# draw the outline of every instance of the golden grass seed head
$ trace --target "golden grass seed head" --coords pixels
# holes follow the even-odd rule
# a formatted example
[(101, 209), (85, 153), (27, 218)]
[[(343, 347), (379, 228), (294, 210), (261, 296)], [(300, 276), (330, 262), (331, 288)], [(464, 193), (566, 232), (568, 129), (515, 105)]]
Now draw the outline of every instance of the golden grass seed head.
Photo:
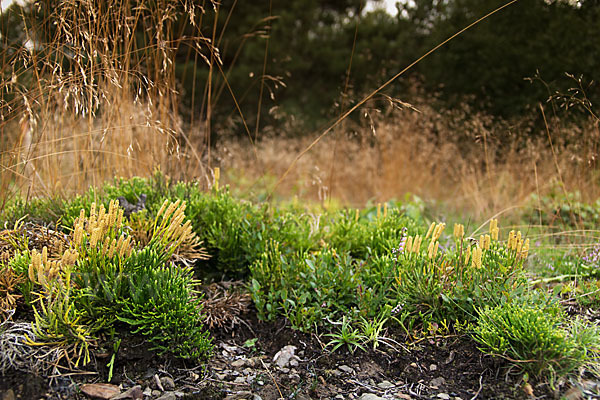
[(117, 243), (116, 239), (113, 239), (110, 246), (107, 254), (109, 258), (112, 258), (114, 255), (116, 247), (116, 243)]
[(163, 223), (164, 223), (169, 220), (169, 219), (174, 211), (178, 208), (180, 201), (181, 200), (177, 200), (176, 202), (169, 204), (169, 205), (166, 209), (162, 218)]
[(426, 235), (425, 236), (425, 240), (427, 240), (431, 234), (432, 234), (434, 229), (436, 225), (435, 222), (432, 222), (428, 230)]
[(437, 241), (431, 241), (428, 247), (428, 257), (431, 259), (435, 257), (437, 253), (437, 249), (439, 244)]
[(48, 262), (48, 251), (47, 246), (44, 246), (42, 250), (41, 259), (42, 257), (42, 262), (43, 264), (47, 264)]
[(525, 240), (522, 251), (522, 256), (524, 259), (527, 258), (530, 244), (529, 238)]
[(454, 236), (457, 240), (461, 240), (464, 236), (464, 225), (460, 224), (455, 224), (454, 227)]
[(158, 219), (161, 215), (166, 209), (169, 203), (169, 201), (167, 198), (162, 204), (157, 214), (156, 218)]
[(90, 241), (90, 245), (92, 248), (96, 247), (97, 244), (101, 234), (101, 229), (102, 228), (98, 227), (94, 229), (91, 235)]
[(61, 258), (61, 264), (65, 266), (68, 265), (74, 265), (77, 259), (79, 254), (76, 250), (67, 249), (63, 254)]
[(491, 234), (496, 230), (498, 229), (498, 223), (497, 219), (494, 218), (490, 220), (489, 227), (490, 234)]
[(99, 222), (103, 221), (106, 214), (106, 211), (104, 206), (103, 203), (100, 207), (97, 219)]
[(475, 269), (480, 269), (482, 265), (482, 248), (478, 245), (477, 245), (474, 250), (472, 256), (472, 267), (477, 268)]
[(119, 209), (118, 211), (118, 215), (116, 223), (116, 228), (119, 229), (123, 226), (124, 209)]
[(512, 230), (509, 232), (509, 236), (507, 242), (507, 248), (509, 249), (513, 249), (515, 246), (515, 232), (516, 231)]
[(435, 228), (432, 237), (432, 241), (437, 241), (445, 228), (446, 224), (444, 223), (439, 223)]
[(413, 237), (409, 235), (406, 241), (406, 250), (409, 254), (412, 250), (413, 240)]
[(490, 231), (492, 240), (497, 241), (498, 241), (499, 237), (499, 228), (495, 227), (494, 229)]
[(82, 245), (83, 236), (84, 232), (84, 229), (82, 224), (78, 224), (75, 229), (73, 240), (73, 242), (74, 246), (78, 247)]
[(88, 235), (91, 235), (97, 224), (96, 217), (97, 216), (93, 215), (88, 219), (87, 230)]

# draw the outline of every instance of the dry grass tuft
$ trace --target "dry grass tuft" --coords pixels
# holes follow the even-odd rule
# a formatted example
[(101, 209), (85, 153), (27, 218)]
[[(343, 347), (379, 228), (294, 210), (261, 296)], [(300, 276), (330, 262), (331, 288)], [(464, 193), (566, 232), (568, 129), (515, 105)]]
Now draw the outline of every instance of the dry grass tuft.
[[(526, 119), (512, 123), (497, 120), (466, 108), (439, 113), (425, 103), (415, 106), (420, 112), (405, 110), (398, 112), (364, 112), (362, 123), (347, 124), (326, 137), (299, 161), (286, 179), (276, 190), (284, 196), (295, 195), (320, 201), (337, 198), (347, 205), (361, 206), (370, 200), (379, 202), (391, 199), (403, 199), (406, 194), (413, 194), (425, 199), (439, 202), (459, 212), (468, 210), (476, 216), (488, 216), (523, 205), (533, 193), (544, 195), (558, 188), (562, 191), (580, 191), (583, 200), (595, 200), (600, 194), (597, 164), (597, 154), (600, 137), (597, 120), (592, 119), (576, 124), (554, 120), (549, 123), (549, 136), (543, 129), (538, 133), (532, 122)], [(243, 175), (253, 184), (261, 181), (263, 169), (273, 176), (282, 176), (298, 154), (310, 145), (312, 138), (271, 137), (255, 144), (262, 168), (257, 168), (254, 156), (248, 152), (244, 140), (229, 140), (220, 146), (219, 159), (224, 170), (231, 171), (229, 180), (239, 184)]]
[[(22, 14), (17, 10), (2, 10), (6, 13), (13, 12), (12, 21), (25, 27), (23, 41), (11, 42), (3, 36), (0, 51), (2, 73), (0, 84), (0, 187), (4, 194), (0, 199), (0, 209), (11, 194), (21, 193), (45, 195), (85, 190), (90, 184), (96, 185), (115, 176), (147, 175), (159, 167), (176, 177), (187, 172), (179, 144), (184, 138), (179, 115), (179, 98), (176, 85), (174, 57), (179, 48), (188, 46), (203, 57), (213, 50), (199, 29), (204, 9), (192, 1), (161, 0), (156, 2), (138, 1), (135, 8), (128, 2), (67, 1), (54, 8), (44, 2), (27, 5), (33, 12)], [(192, 34), (182, 36), (182, 27), (174, 22), (182, 22)], [(194, 163), (194, 171), (202, 164)]]

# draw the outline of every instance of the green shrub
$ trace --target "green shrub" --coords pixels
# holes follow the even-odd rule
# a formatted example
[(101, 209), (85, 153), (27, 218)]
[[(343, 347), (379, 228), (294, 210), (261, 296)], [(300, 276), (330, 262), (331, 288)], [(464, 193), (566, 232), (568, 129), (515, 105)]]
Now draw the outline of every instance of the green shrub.
[(118, 320), (130, 325), (134, 334), (139, 333), (147, 337), (154, 345), (153, 349), (158, 350), (160, 355), (167, 352), (182, 358), (193, 359), (207, 357), (212, 349), (211, 340), (203, 326), (200, 301), (201, 297), (196, 295), (195, 283), (190, 270), (170, 265), (166, 265), (158, 268), (147, 266), (137, 270), (133, 274), (128, 276), (130, 291), (130, 296), (118, 299), (119, 309), (117, 316)]
[(476, 309), (488, 305), (496, 305), (512, 297), (521, 295), (527, 289), (527, 281), (523, 271), (523, 262), (527, 256), (528, 242), (513, 233), (512, 240), (505, 244), (491, 239), (490, 235), (484, 236), (475, 244), (461, 235), (455, 238), (454, 245), (447, 244), (443, 249), (438, 241), (445, 224), (432, 225), (427, 235), (422, 240), (420, 236), (409, 236), (397, 255), (397, 282), (395, 290), (405, 311), (412, 313), (422, 319), (461, 321), (473, 321), (477, 317)]
[(409, 235), (418, 233), (417, 227), (414, 221), (397, 208), (384, 209), (388, 211), (368, 212), (361, 215), (357, 210), (344, 210), (334, 217), (331, 223), (331, 231), (328, 237), (328, 243), (340, 252), (349, 252), (353, 258), (365, 259), (371, 255), (378, 255), (389, 254), (393, 248), (397, 247), (404, 231), (408, 229)]
[[(60, 260), (49, 260), (46, 247), (41, 254), (34, 250), (26, 273), (37, 292), (40, 311), (36, 310), (36, 335), (41, 344), (60, 346), (75, 346), (79, 355), (87, 354), (91, 335), (114, 329), (117, 320), (127, 325), (131, 332), (146, 335), (155, 347), (162, 352), (168, 351), (182, 358), (199, 358), (208, 356), (211, 346), (210, 339), (203, 330), (200, 300), (191, 269), (174, 266), (168, 261), (180, 245), (194, 238), (190, 222), (184, 223), (184, 207), (179, 201), (172, 203), (166, 201), (157, 213), (153, 225), (150, 242), (142, 249), (135, 248), (123, 223), (123, 211), (112, 201), (107, 212), (102, 205), (98, 211), (93, 203), (88, 218), (84, 209), (75, 221), (68, 248)], [(86, 355), (84, 362), (90, 360)]]
[(547, 307), (529, 303), (507, 302), (494, 307), (487, 306), (479, 310), (477, 324), (473, 333), (474, 338), (486, 353), (506, 358), (531, 376), (548, 378), (552, 381), (557, 377), (572, 373), (580, 367), (597, 360), (600, 341), (599, 331), (597, 325), (587, 325), (578, 319), (570, 323), (558, 307)]

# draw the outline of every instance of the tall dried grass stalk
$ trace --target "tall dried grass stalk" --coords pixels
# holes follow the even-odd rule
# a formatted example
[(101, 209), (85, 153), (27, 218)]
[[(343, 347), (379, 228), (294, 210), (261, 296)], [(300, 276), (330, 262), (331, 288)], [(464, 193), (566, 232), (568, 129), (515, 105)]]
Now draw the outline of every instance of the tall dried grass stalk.
[[(146, 175), (159, 167), (177, 177), (189, 172), (180, 158), (185, 157), (179, 145), (183, 135), (179, 113), (179, 100), (175, 78), (175, 53), (184, 45), (201, 54), (211, 52), (210, 43), (201, 35), (199, 27), (205, 10), (194, 1), (161, 0), (154, 2), (144, 0), (116, 2), (60, 0), (53, 2), (36, 2), (29, 5), (29, 11), (12, 17), (24, 27), (22, 39), (9, 43), (7, 38), (2, 38), (0, 97), (0, 186), (4, 193), (54, 194), (81, 190), (115, 176)], [(188, 35), (182, 35), (184, 27)]]
[[(402, 198), (409, 193), (425, 199), (437, 201), (458, 211), (468, 211), (476, 216), (490, 216), (509, 208), (522, 206), (532, 193), (545, 194), (555, 190), (579, 191), (585, 200), (596, 200), (600, 194), (600, 182), (597, 164), (597, 148), (600, 138), (596, 120), (592, 119), (579, 123), (564, 123), (557, 119), (550, 123), (555, 156), (544, 133), (536, 133), (534, 125), (528, 119), (511, 123), (496, 120), (489, 116), (474, 112), (467, 107), (440, 113), (424, 102), (416, 106), (420, 113), (409, 110), (365, 113), (364, 123), (348, 124), (323, 140), (301, 159), (278, 189), (278, 193), (285, 196), (294, 195), (324, 202), (332, 196), (347, 205), (362, 206), (369, 200), (377, 202)], [(256, 143), (257, 153), (271, 176), (281, 176), (300, 151), (309, 145), (310, 138), (270, 137)], [(239, 185), (242, 177), (253, 184), (260, 181), (262, 171), (257, 171), (244, 143), (231, 138), (219, 148), (218, 158), (229, 179)], [(330, 155), (337, 136), (342, 138), (336, 145), (335, 160)]]

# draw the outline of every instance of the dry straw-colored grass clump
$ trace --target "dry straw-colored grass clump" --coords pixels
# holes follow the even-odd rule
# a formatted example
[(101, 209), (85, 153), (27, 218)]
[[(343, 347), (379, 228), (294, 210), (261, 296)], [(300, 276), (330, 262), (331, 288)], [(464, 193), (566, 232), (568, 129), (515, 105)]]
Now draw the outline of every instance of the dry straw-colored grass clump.
[[(170, 0), (129, 2), (66, 1), (27, 3), (25, 14), (15, 9), (2, 10), (12, 24), (23, 31), (17, 35), (19, 40), (2, 35), (0, 50), (1, 79), (0, 84), (0, 174), (2, 191), (51, 194), (85, 190), (90, 184), (97, 184), (116, 175), (124, 176), (145, 175), (160, 167), (169, 172), (186, 173), (179, 145), (184, 140), (179, 113), (179, 99), (175, 77), (175, 53), (186, 46), (206, 60), (212, 51), (209, 41), (202, 36), (199, 27), (205, 10), (195, 2)], [(218, 55), (209, 56), (213, 61)]]
[[(323, 201), (331, 197), (340, 199), (343, 203), (360, 206), (369, 200), (382, 201), (394, 198), (401, 199), (408, 193), (427, 199), (439, 201), (458, 210), (469, 210), (478, 215), (492, 215), (502, 210), (522, 205), (533, 192), (542, 195), (557, 189), (561, 191), (580, 191), (583, 199), (592, 200), (600, 195), (597, 165), (597, 155), (600, 136), (598, 121), (593, 118), (577, 123), (564, 123), (557, 119), (538, 126), (527, 119), (511, 123), (473, 112), (466, 107), (441, 113), (424, 102), (416, 107), (420, 112), (405, 109), (399, 112), (364, 113), (364, 123), (346, 124), (325, 137), (299, 160), (286, 178), (276, 189), (280, 193), (295, 194)], [(240, 170), (251, 183), (264, 182), (263, 173), (278, 177), (282, 176), (301, 151), (309, 146), (313, 138), (266, 137), (256, 144), (256, 157), (248, 148), (246, 142), (233, 139), (223, 143), (218, 158), (226, 170), (235, 171), (234, 179), (238, 179)]]

